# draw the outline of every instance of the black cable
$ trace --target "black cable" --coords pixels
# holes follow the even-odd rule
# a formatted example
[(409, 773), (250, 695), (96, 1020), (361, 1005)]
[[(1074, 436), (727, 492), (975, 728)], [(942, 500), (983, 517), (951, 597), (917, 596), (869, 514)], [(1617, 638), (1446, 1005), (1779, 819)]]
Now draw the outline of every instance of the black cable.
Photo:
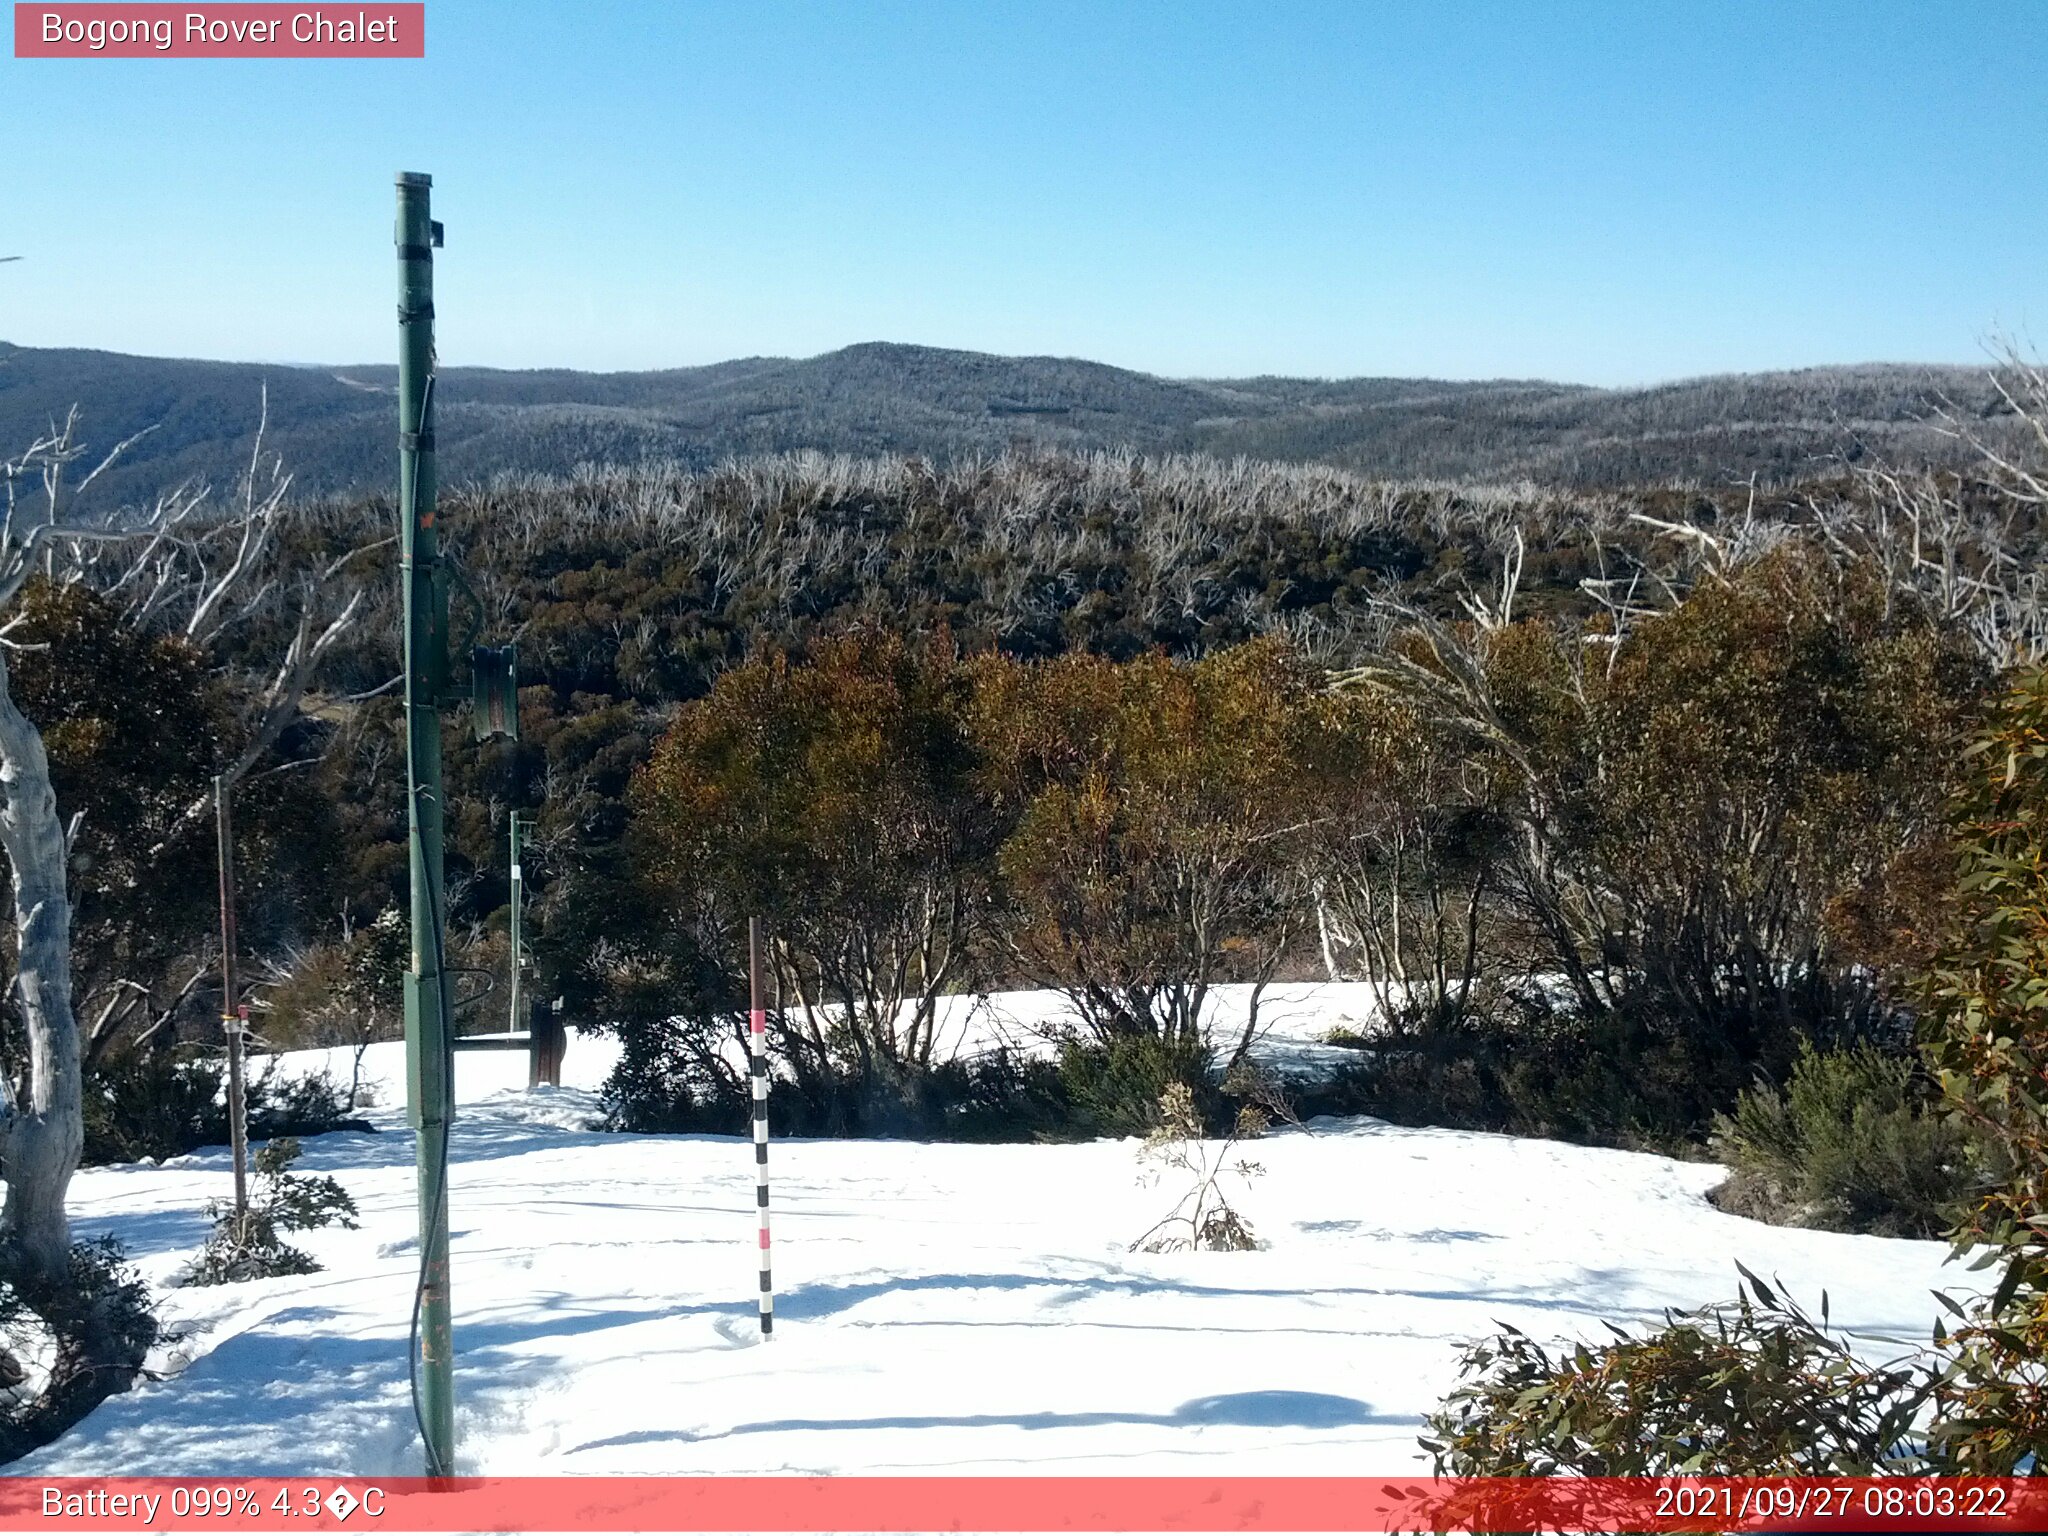
[[(409, 1328), (408, 1364), (412, 1406), (423, 1449), (432, 1448), (421, 1399), (418, 1368), (421, 1354), (420, 1328), (425, 1290), (429, 1281), (429, 1234), (445, 1224), (447, 1213), (448, 1157), (452, 1119), (453, 1039), (445, 976), (445, 940), (434, 882), (430, 879), (421, 882), (427, 896), (434, 937), (436, 966), (436, 1008), (441, 1024), (444, 1082), (448, 1084), (449, 1114), (439, 1122), (439, 1143), (436, 1154), (440, 1172), (436, 1190), (436, 1201), (427, 1230), (421, 1233), (419, 1266)], [(424, 786), (414, 786), (415, 818)]]

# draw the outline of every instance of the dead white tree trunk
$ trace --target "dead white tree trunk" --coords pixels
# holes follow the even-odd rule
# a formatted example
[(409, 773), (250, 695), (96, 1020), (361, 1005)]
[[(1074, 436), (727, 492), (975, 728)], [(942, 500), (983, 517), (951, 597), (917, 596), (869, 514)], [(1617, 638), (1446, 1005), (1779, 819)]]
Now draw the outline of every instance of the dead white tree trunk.
[(65, 840), (41, 733), (14, 705), (4, 655), (0, 652), (0, 843), (10, 868), (18, 949), (15, 988), (31, 1049), (26, 1105), (10, 1106), (0, 1136), (0, 1175), (6, 1179), (5, 1207), (0, 1209), (0, 1253), (42, 1284), (59, 1285), (69, 1266), (70, 1240), (64, 1200), (82, 1150), (81, 1045), (71, 999), (70, 917)]

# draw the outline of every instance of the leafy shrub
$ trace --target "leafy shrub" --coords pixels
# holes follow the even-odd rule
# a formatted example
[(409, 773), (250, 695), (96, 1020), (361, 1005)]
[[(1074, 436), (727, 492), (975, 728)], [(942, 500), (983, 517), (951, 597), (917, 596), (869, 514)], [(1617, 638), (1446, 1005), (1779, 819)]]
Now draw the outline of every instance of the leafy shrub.
[(706, 1046), (714, 1045), (722, 1027), (715, 1021), (673, 1016), (639, 1018), (616, 1027), (622, 1049), (600, 1092), (607, 1109), (606, 1128), (649, 1135), (700, 1132), (738, 1134), (746, 1129), (749, 1112), (745, 1086)]
[(1222, 1123), (1222, 1106), (1208, 1046), (1198, 1037), (1163, 1038), (1152, 1034), (1130, 1033), (1100, 1041), (1075, 1038), (1062, 1042), (1058, 1067), (1071, 1133), (1080, 1137), (1147, 1135), (1159, 1126), (1162, 1103), (1171, 1092), (1184, 1092), (1202, 1122), (1213, 1127)]
[[(2019, 679), (1969, 753), (1971, 771), (1954, 812), (1961, 878), (1934, 966), (1920, 981), (1931, 1006), (1924, 1044), (1956, 1137), (1973, 1137), (1988, 1175), (1952, 1232), (1957, 1252), (1999, 1275), (1990, 1293), (1965, 1304), (1941, 1297), (1961, 1327), (1933, 1326), (1933, 1352), (1877, 1368), (1859, 1364), (1838, 1341), (1812, 1322), (1745, 1272), (1756, 1301), (1671, 1317), (1660, 1332), (1558, 1357), (1513, 1331), (1472, 1348), (1460, 1387), (1430, 1421), (1438, 1472), (1491, 1475), (1558, 1471), (1860, 1474), (1881, 1469), (2000, 1477), (2048, 1466), (2048, 1178), (2048, 711), (2048, 670)], [(1911, 1071), (1852, 1051), (1839, 1061), (1808, 1056), (1784, 1096), (1753, 1096), (1722, 1131), (1772, 1176), (1865, 1196), (1872, 1164), (1929, 1148), (1924, 1129), (1903, 1130), (1899, 1119), (1913, 1107)], [(1921, 1445), (1905, 1444), (1923, 1407), (1929, 1411)]]
[(348, 1230), (356, 1227), (357, 1208), (345, 1189), (332, 1177), (294, 1175), (288, 1171), (302, 1152), (298, 1140), (282, 1136), (263, 1145), (254, 1158), (256, 1185), (245, 1209), (237, 1213), (230, 1202), (212, 1201), (207, 1209), (216, 1224), (200, 1254), (179, 1278), (186, 1285), (208, 1285), (317, 1272), (321, 1266), (312, 1257), (286, 1242), (281, 1234), (338, 1225)]
[(1723, 1208), (1764, 1220), (1892, 1236), (1932, 1238), (1946, 1229), (1971, 1182), (1974, 1162), (1969, 1138), (1935, 1108), (1926, 1080), (1912, 1060), (1867, 1043), (1843, 1051), (1819, 1052), (1806, 1044), (1783, 1091), (1763, 1083), (1743, 1094), (1733, 1114), (1717, 1117), (1713, 1145), (1732, 1173), (1715, 1198)]
[(288, 1077), (272, 1058), (254, 1079), (246, 1082), (251, 1139), (311, 1136), (337, 1130), (373, 1131), (368, 1123), (351, 1117), (343, 1091), (326, 1069)]
[[(1024, 665), (991, 658), (976, 673), (975, 732), (991, 803), (1013, 822), (997, 857), (1005, 908), (992, 933), (1011, 975), (1059, 991), (1089, 1034), (1106, 1046), (1129, 1034), (1149, 1034), (1176, 1046), (1203, 1037), (1205, 1001), (1219, 982), (1269, 980), (1295, 940), (1309, 897), (1303, 871), (1307, 829), (1322, 813), (1331, 730), (1322, 675), (1283, 642), (1265, 640), (1182, 663), (1157, 652), (1120, 663), (1087, 654)], [(1157, 1091), (1145, 1098), (1144, 1117), (1157, 1105)]]
[(1077, 1135), (1068, 1082), (1059, 1062), (1003, 1046), (993, 1051), (944, 1064), (932, 1075), (931, 1094), (937, 1113), (934, 1130), (952, 1139), (981, 1142), (1072, 1139)]
[(702, 925), (733, 974), (731, 992), (746, 997), (739, 930), (748, 914), (762, 916), (775, 938), (766, 962), (786, 1006), (773, 1025), (775, 1043), (815, 1113), (850, 1130), (915, 1131), (925, 1117), (924, 1090), (934, 1064), (939, 1000), (968, 974), (1000, 831), (978, 783), (965, 714), (969, 675), (946, 633), (915, 641), (877, 629), (860, 629), (819, 644), (802, 666), (780, 655), (754, 658), (721, 674), (708, 695), (684, 705), (633, 786), (645, 886), (678, 922)]
[(8, 1462), (57, 1437), (112, 1392), (126, 1391), (140, 1372), (149, 1349), (167, 1338), (156, 1317), (147, 1285), (126, 1265), (123, 1250), (112, 1237), (103, 1237), (74, 1244), (65, 1283), (52, 1289), (24, 1283), (19, 1275), (0, 1272), (0, 1380), (10, 1400), (0, 1405), (0, 1463)]
[(1358, 1061), (1304, 1095), (1304, 1113), (1367, 1113), (1401, 1124), (1428, 1125), (1683, 1153), (1698, 1144), (1717, 1111), (1730, 1109), (1754, 1070), (1725, 1042), (1657, 1021), (1640, 1001), (1590, 1014), (1552, 1012), (1538, 1000), (1505, 1001), (1487, 1013), (1467, 1012), (1461, 1019), (1399, 1017), (1361, 1047)]
[(82, 1161), (91, 1164), (169, 1157), (228, 1139), (228, 1120), (223, 1094), (225, 1067), (220, 1061), (206, 1058), (181, 1058), (165, 1053), (137, 1050), (111, 1055), (88, 1069), (83, 1098), (84, 1144)]
[(1615, 1328), (1616, 1342), (1551, 1351), (1515, 1328), (1469, 1348), (1459, 1368), (1462, 1383), (1427, 1421), (1430, 1434), (1421, 1440), (1441, 1476), (1592, 1475), (1854, 1475), (1931, 1470), (1909, 1440), (1929, 1386), (1911, 1364), (1864, 1365), (1828, 1327), (1825, 1295), (1820, 1324), (1746, 1271), (1736, 1302), (1667, 1316), (1663, 1329), (1637, 1337)]
[(1952, 937), (1926, 979), (1931, 1003), (1927, 1048), (1947, 1106), (1988, 1148), (1993, 1175), (1964, 1212), (1953, 1235), (1958, 1254), (1973, 1254), (1973, 1268), (1998, 1273), (1991, 1294), (1960, 1313), (1964, 1326), (1942, 1341), (1952, 1357), (1937, 1390), (1936, 1442), (1955, 1471), (2000, 1476), (2030, 1462), (2037, 1473), (2048, 1467), (2048, 971), (2048, 668), (2017, 678), (1972, 748), (1956, 818), (1961, 855), (1960, 906)]
[[(82, 1161), (88, 1164), (167, 1158), (230, 1142), (226, 1060), (215, 1056), (179, 1056), (164, 1052), (133, 1050), (107, 1056), (88, 1070), (83, 1107), (85, 1141)], [(372, 1125), (351, 1117), (342, 1092), (327, 1072), (287, 1076), (272, 1059), (244, 1081), (251, 1140), (287, 1135), (304, 1136), (345, 1129), (371, 1131)]]

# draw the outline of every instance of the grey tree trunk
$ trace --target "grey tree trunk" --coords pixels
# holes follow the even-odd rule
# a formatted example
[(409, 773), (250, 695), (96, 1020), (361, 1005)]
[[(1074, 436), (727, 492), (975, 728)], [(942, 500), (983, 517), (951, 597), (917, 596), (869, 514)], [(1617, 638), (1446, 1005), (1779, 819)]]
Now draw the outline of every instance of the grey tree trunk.
[(64, 1199), (82, 1151), (81, 1049), (71, 998), (70, 921), (65, 833), (58, 815), (44, 740), (12, 700), (4, 653), (0, 653), (0, 844), (10, 868), (19, 954), (15, 986), (31, 1049), (27, 1104), (11, 1106), (0, 1135), (0, 1175), (7, 1182), (4, 1209), (0, 1209), (0, 1254), (21, 1267), (25, 1277), (57, 1286), (68, 1273), (71, 1244)]

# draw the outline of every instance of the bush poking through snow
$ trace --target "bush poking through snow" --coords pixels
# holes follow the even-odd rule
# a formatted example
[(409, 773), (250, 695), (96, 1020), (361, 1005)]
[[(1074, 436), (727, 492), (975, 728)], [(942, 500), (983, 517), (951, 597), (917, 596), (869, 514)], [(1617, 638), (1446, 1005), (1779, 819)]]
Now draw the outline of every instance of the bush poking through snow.
[(1763, 1083), (1743, 1094), (1733, 1115), (1716, 1117), (1713, 1149), (1731, 1168), (1731, 1179), (1713, 1195), (1721, 1208), (1767, 1221), (1897, 1237), (1934, 1238), (1953, 1225), (1956, 1207), (1971, 1188), (1976, 1160), (1970, 1138), (1940, 1112), (1924, 1076), (1910, 1059), (1865, 1043), (1846, 1050), (1822, 1053), (1805, 1044), (1783, 1092)]
[(1427, 1421), (1430, 1434), (1422, 1439), (1440, 1476), (1855, 1475), (1933, 1470), (1908, 1440), (1931, 1385), (1913, 1362), (1865, 1366), (1828, 1327), (1825, 1295), (1820, 1323), (1746, 1271), (1738, 1302), (1668, 1315), (1665, 1328), (1642, 1337), (1614, 1328), (1616, 1343), (1549, 1350), (1512, 1327), (1469, 1348), (1460, 1367), (1463, 1383)]
[(180, 1278), (184, 1285), (208, 1285), (315, 1272), (321, 1267), (310, 1255), (288, 1244), (280, 1234), (336, 1225), (349, 1229), (357, 1227), (357, 1208), (348, 1194), (333, 1177), (292, 1175), (288, 1170), (302, 1152), (298, 1140), (284, 1136), (268, 1142), (255, 1156), (256, 1187), (246, 1210), (238, 1214), (228, 1202), (211, 1202), (208, 1213), (217, 1223), (202, 1252)]
[(106, 1236), (73, 1244), (67, 1277), (54, 1287), (0, 1265), (0, 1465), (60, 1436), (108, 1395), (127, 1390), (139, 1374), (150, 1347), (179, 1337), (163, 1332), (154, 1314), (149, 1289), (128, 1265), (115, 1239)]
[(1102, 1041), (1076, 1036), (1060, 1042), (1059, 1074), (1070, 1125), (1084, 1135), (1118, 1136), (1151, 1134), (1159, 1125), (1163, 1096), (1176, 1089), (1185, 1095), (1201, 1124), (1222, 1125), (1208, 1044), (1198, 1037), (1163, 1040), (1150, 1033), (1130, 1032)]
[[(205, 1146), (225, 1145), (229, 1139), (226, 1061), (217, 1054), (185, 1057), (139, 1049), (114, 1052), (88, 1067), (82, 1103), (85, 1164), (172, 1158)], [(245, 1082), (251, 1137), (306, 1136), (337, 1130), (374, 1131), (369, 1123), (351, 1116), (338, 1087), (326, 1070), (290, 1077), (272, 1056)]]
[[(1221, 1187), (1226, 1174), (1248, 1183), (1264, 1171), (1260, 1166), (1241, 1158), (1230, 1161), (1241, 1131), (1234, 1131), (1211, 1155), (1204, 1138), (1204, 1125), (1192, 1091), (1185, 1084), (1172, 1084), (1160, 1096), (1158, 1124), (1146, 1138), (1140, 1157), (1147, 1166), (1145, 1180), (1148, 1184), (1177, 1173), (1192, 1183), (1173, 1210), (1131, 1245), (1132, 1250), (1159, 1253), (1193, 1250), (1241, 1252), (1259, 1246), (1249, 1224), (1228, 1202)], [(1241, 1118), (1240, 1128), (1258, 1134), (1266, 1127), (1255, 1109), (1256, 1127)]]

